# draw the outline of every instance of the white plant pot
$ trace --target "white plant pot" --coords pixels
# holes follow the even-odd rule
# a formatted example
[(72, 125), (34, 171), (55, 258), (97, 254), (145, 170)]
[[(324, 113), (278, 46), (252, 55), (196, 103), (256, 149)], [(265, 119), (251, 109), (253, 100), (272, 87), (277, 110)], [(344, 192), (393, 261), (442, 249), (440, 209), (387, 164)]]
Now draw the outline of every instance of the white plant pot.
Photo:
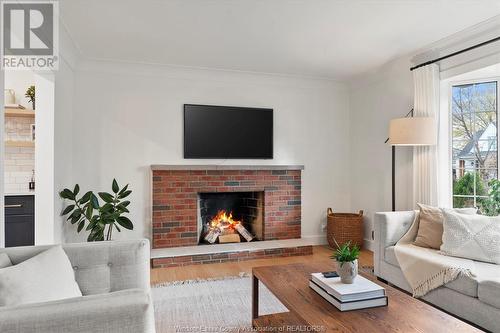
[(337, 262), (337, 270), (339, 275), (341, 279), (341, 282), (347, 284), (352, 284), (358, 273), (358, 261), (357, 259), (351, 262)]

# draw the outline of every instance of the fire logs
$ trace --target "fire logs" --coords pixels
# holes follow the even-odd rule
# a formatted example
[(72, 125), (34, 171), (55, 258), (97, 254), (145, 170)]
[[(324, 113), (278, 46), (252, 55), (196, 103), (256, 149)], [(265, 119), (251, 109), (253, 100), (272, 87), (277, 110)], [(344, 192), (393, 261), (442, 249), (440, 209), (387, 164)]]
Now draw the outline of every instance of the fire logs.
[(234, 233), (232, 234), (220, 235), (218, 239), (219, 239), (219, 243), (238, 243), (240, 242), (240, 238), (239, 234)]
[(219, 211), (217, 215), (207, 224), (208, 231), (204, 237), (204, 241), (205, 240), (213, 245), (218, 239), (220, 244), (221, 243), (240, 242), (240, 235), (248, 242), (252, 241), (254, 237), (243, 225), (241, 221), (234, 220), (231, 213), (228, 214), (224, 211)]
[(235, 227), (235, 228), (240, 234), (242, 236), (246, 239), (247, 242), (250, 242), (253, 238), (253, 237), (247, 229), (241, 224), (237, 224)]
[(204, 238), (205, 240), (212, 244), (216, 242), (221, 232), (219, 228), (211, 228)]

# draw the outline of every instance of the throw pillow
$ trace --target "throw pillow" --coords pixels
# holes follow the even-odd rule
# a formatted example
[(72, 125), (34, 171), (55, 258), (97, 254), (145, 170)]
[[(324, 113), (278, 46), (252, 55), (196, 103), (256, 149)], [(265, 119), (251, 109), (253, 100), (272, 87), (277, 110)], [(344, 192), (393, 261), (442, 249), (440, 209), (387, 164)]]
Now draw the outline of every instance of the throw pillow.
[(0, 269), (3, 268), (7, 267), (12, 266), (12, 263), (9, 257), (6, 253), (0, 253)]
[(50, 301), (74, 297), (82, 296), (81, 292), (75, 278), (74, 272), (71, 264), (66, 254), (60, 245), (51, 248), (25, 261), (13, 266), (0, 269), (0, 306), (9, 306), (29, 303)]
[[(418, 207), (420, 208), (419, 221), (419, 226), (416, 238), (415, 237), (414, 245), (422, 247), (430, 248), (439, 250), (442, 243), (443, 227), (443, 223), (444, 217), (441, 209), (436, 207), (431, 206), (418, 203)], [(455, 211), (466, 214), (476, 214), (476, 208), (462, 208), (460, 209), (455, 209)]]
[(470, 215), (462, 214), (448, 210), (444, 210), (444, 224), (443, 243), (441, 247), (441, 252), (447, 255), (475, 260), (492, 263), (500, 264), (500, 217), (492, 217), (481, 215)]

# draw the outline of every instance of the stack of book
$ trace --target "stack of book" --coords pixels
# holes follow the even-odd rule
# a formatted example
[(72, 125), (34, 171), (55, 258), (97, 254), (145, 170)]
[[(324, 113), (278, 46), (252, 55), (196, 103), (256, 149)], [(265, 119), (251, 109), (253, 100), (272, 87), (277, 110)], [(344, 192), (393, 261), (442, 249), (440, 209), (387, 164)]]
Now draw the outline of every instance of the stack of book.
[(374, 307), (387, 306), (388, 300), (384, 288), (373, 282), (359, 275), (355, 279), (353, 284), (345, 284), (340, 282), (340, 277), (325, 277), (333, 274), (321, 273), (312, 273), (310, 281), (310, 287), (341, 311), (347, 311)]

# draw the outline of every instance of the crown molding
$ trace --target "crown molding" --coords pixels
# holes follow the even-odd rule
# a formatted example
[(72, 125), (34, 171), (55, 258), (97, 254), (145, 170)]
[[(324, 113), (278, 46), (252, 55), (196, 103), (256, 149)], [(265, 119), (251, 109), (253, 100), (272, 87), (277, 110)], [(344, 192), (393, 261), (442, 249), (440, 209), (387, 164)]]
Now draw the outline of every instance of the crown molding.
[[(444, 38), (426, 46), (416, 51), (410, 61), (415, 65), (441, 57), (493, 38), (500, 36), (500, 14), (490, 19), (475, 25)], [(500, 49), (500, 42), (495, 45), (491, 45), (491, 49)], [(483, 47), (488, 49), (488, 46)]]

